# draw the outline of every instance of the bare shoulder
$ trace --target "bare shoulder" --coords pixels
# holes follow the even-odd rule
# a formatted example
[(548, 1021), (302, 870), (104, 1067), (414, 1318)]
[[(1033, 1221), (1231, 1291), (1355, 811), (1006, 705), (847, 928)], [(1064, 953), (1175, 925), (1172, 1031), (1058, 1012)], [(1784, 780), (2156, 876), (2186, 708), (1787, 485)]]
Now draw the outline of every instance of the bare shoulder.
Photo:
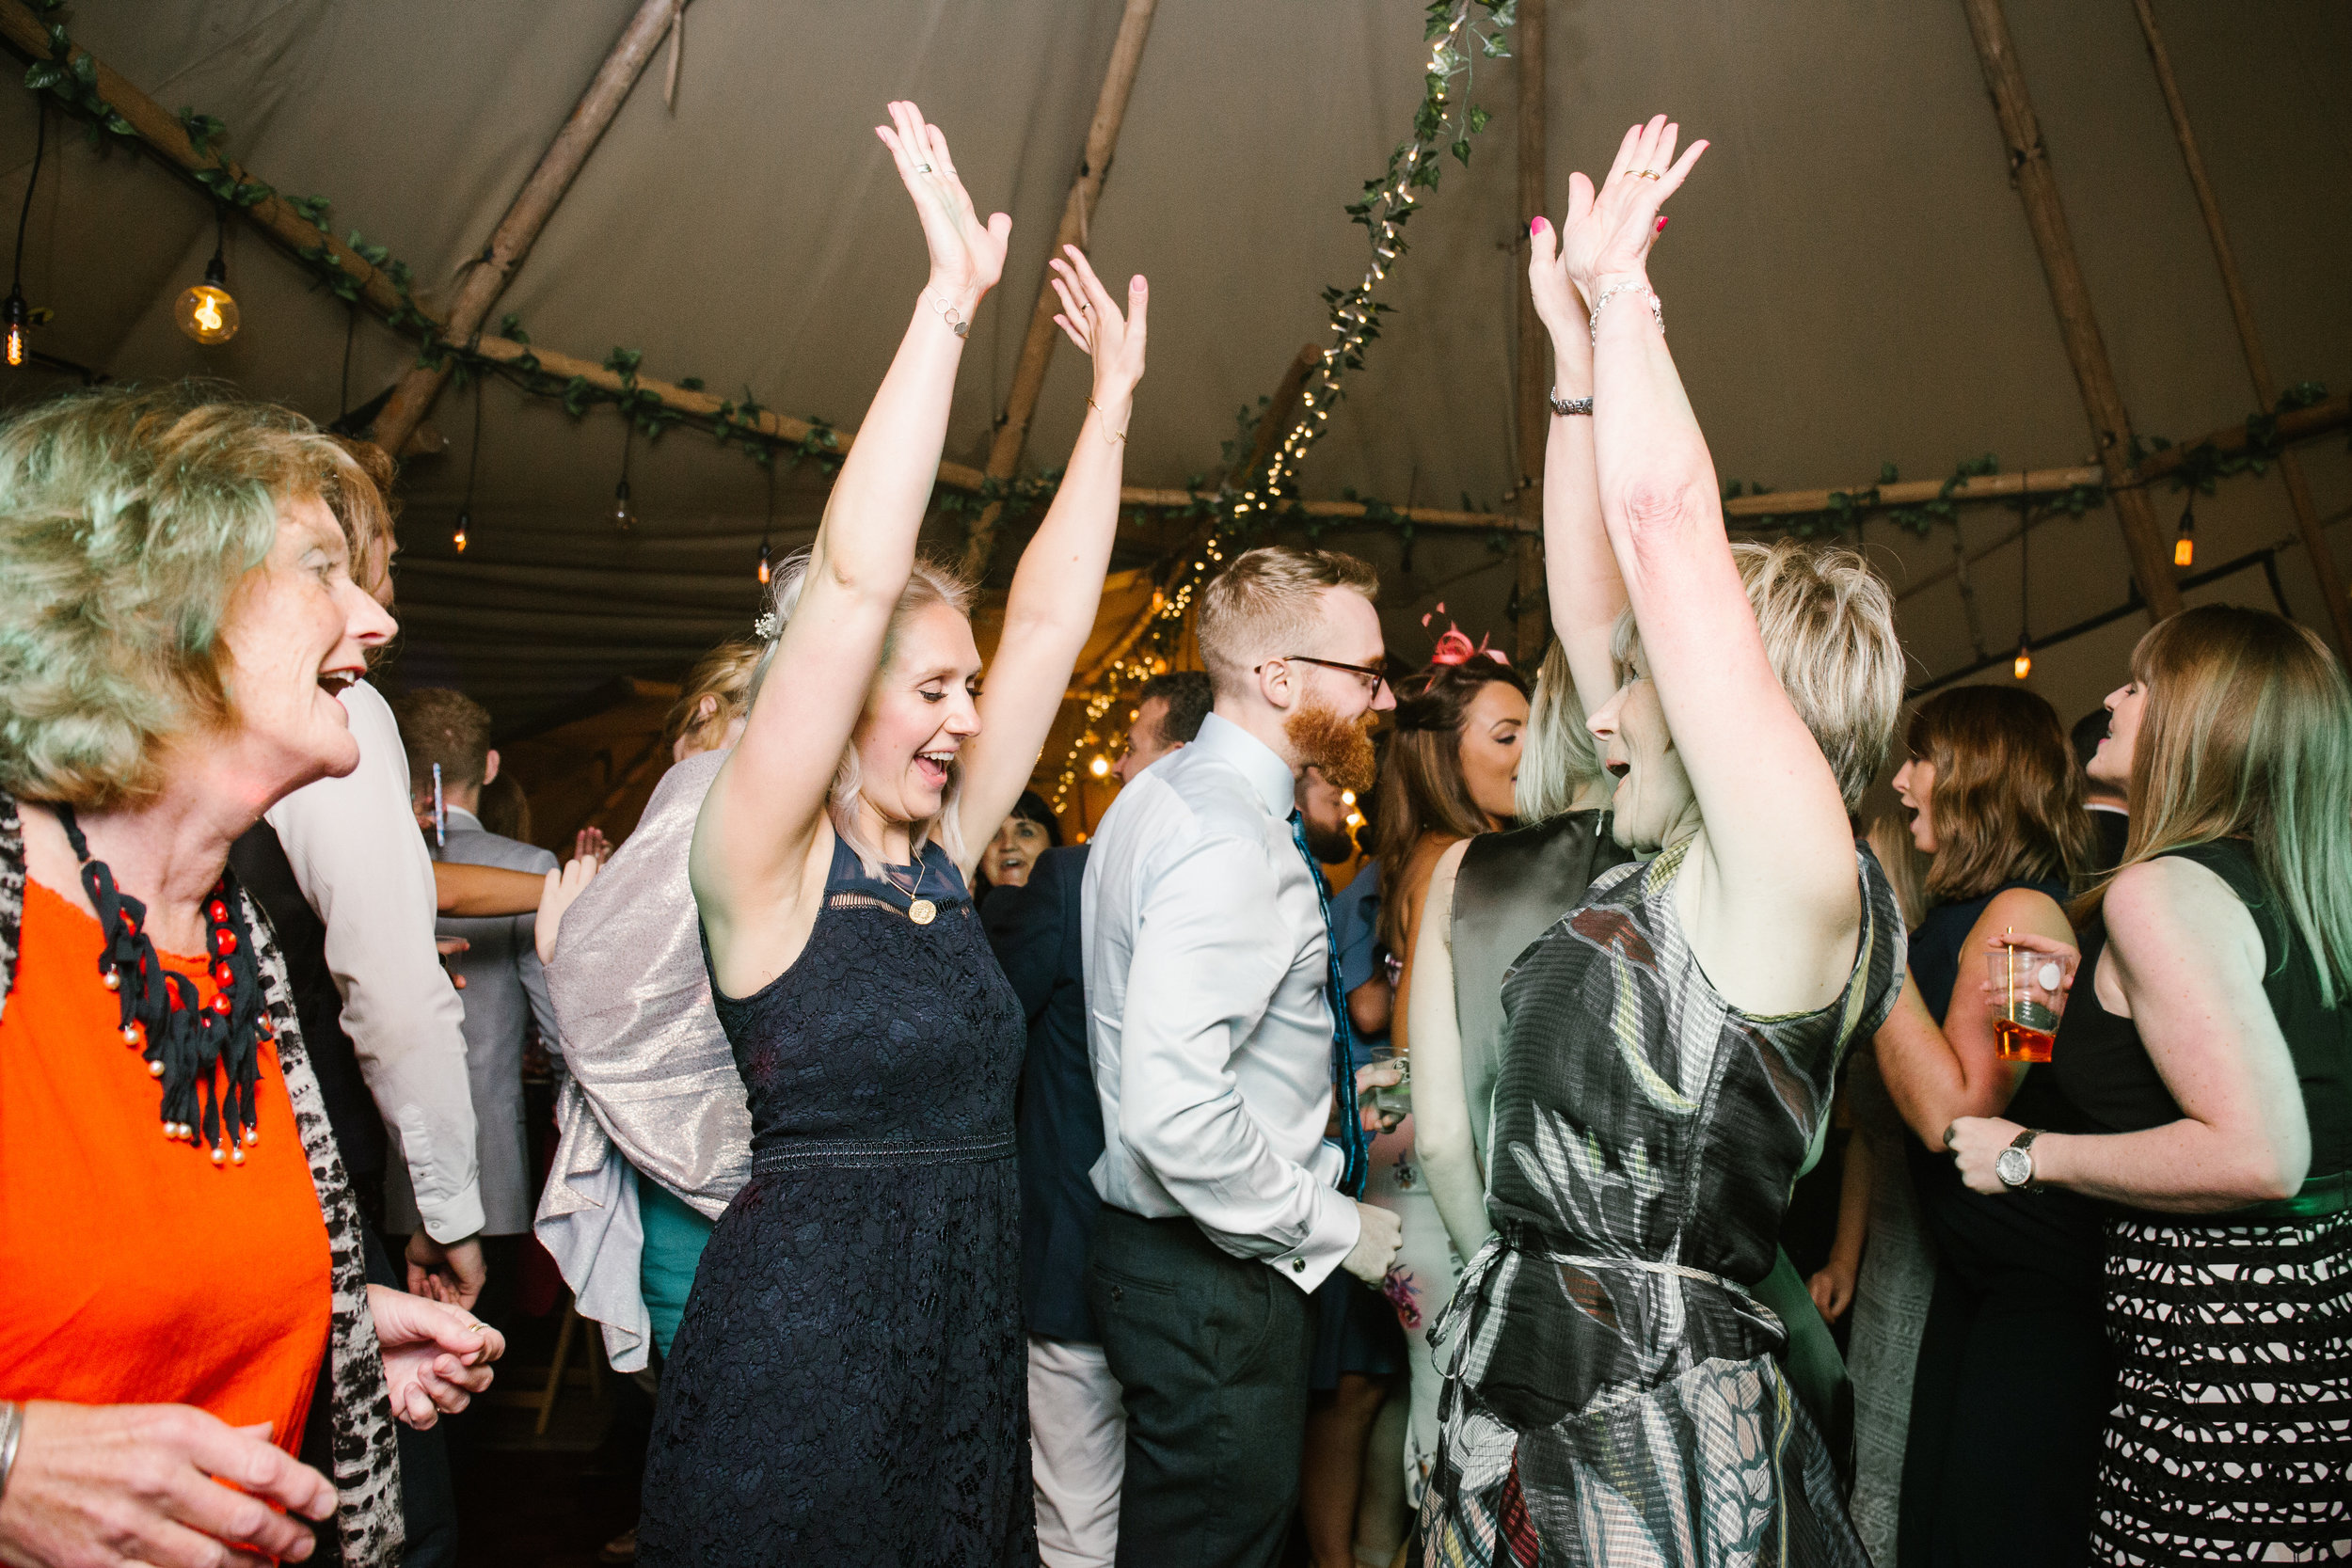
[(1989, 901), (1971, 929), (1968, 942), (1972, 948), (1998, 932), (2010, 929), (2021, 929), (2071, 942), (2074, 938), (2062, 906), (2047, 894), (2034, 888), (2009, 888), (1998, 893)]
[(2169, 962), (2169, 956), (2187, 957), (2200, 948), (2233, 953), (2260, 968), (2264, 951), (2262, 936), (2251, 914), (2222, 878), (2194, 860), (2169, 854), (2133, 864), (2115, 876), (2105, 895), (2103, 912), (2110, 945), (2134, 966), (2152, 958)]

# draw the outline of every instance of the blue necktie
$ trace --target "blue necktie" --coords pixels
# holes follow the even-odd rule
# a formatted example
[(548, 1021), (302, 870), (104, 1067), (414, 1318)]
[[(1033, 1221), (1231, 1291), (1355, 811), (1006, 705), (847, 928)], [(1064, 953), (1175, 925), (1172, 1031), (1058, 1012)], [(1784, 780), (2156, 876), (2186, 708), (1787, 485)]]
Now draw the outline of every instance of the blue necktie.
[(1327, 936), (1327, 996), (1333, 1018), (1332, 1075), (1339, 1114), (1340, 1142), (1345, 1159), (1336, 1190), (1352, 1198), (1360, 1198), (1368, 1174), (1369, 1143), (1357, 1101), (1353, 1057), (1354, 1037), (1343, 986), (1338, 943), (1332, 923), (1328, 887), (1320, 866), (1307, 842), (1303, 818), (1295, 810), (1290, 818), (1295, 843), (1311, 876)]

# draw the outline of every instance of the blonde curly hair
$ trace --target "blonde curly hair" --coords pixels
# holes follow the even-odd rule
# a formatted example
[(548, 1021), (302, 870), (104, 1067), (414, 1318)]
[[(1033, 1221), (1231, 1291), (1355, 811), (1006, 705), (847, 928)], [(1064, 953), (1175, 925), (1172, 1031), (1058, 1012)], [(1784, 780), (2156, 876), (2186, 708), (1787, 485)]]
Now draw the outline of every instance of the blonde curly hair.
[(103, 388), (68, 394), (0, 422), (0, 788), (22, 797), (100, 810), (158, 792), (164, 744), (179, 736), (229, 724), (233, 712), (221, 634), (237, 587), (263, 563), (277, 538), (282, 503), (315, 497), (333, 509), (355, 546), (389, 524), (377, 484), (350, 452), (294, 411), (237, 399), (199, 383)]

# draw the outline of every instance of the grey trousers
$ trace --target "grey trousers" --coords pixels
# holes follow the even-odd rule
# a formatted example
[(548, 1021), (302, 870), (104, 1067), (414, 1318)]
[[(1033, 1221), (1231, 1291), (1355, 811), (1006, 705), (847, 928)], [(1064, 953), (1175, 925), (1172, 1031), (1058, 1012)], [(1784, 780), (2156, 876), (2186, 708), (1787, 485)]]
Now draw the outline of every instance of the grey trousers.
[(1123, 1390), (1127, 1412), (1126, 1457), (1117, 1562), (1123, 1568), (1269, 1568), (1278, 1561), (1297, 1497), (1312, 1329), (1309, 1297), (1263, 1262), (1237, 1259), (1216, 1248), (1188, 1219), (1148, 1220), (1108, 1206), (1102, 1211), (1088, 1273), (1088, 1292), (1110, 1370)]

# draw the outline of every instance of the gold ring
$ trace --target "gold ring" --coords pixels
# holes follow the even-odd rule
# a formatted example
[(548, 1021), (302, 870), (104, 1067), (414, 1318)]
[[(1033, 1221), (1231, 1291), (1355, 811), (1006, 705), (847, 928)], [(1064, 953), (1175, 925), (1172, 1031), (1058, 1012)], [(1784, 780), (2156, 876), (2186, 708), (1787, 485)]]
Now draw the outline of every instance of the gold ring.
[(1647, 178), (1655, 181), (1661, 178), (1660, 171), (1648, 169), (1634, 171), (1635, 177)]

